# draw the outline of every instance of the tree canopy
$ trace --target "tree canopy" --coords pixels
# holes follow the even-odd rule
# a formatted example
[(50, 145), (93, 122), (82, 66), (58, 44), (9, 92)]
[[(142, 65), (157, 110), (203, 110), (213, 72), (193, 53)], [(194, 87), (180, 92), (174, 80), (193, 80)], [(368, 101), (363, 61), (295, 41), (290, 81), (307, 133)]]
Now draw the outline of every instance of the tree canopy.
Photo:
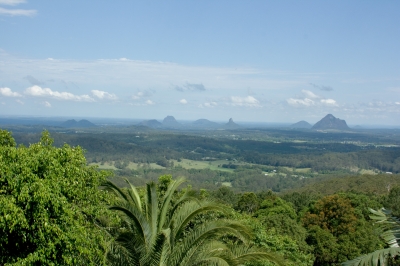
[(92, 167), (87, 167), (83, 150), (79, 147), (72, 147), (66, 144), (59, 148), (52, 146), (53, 141), (50, 137), (48, 132), (44, 131), (39, 142), (32, 144), (28, 147), (22, 146), (17, 147), (14, 140), (9, 132), (0, 130), (0, 264), (17, 265), (94, 265), (102, 264), (102, 256), (104, 249), (104, 238), (102, 233), (91, 221), (91, 217), (104, 212), (102, 205), (104, 193), (98, 190), (98, 186), (105, 180), (106, 173), (98, 171)]

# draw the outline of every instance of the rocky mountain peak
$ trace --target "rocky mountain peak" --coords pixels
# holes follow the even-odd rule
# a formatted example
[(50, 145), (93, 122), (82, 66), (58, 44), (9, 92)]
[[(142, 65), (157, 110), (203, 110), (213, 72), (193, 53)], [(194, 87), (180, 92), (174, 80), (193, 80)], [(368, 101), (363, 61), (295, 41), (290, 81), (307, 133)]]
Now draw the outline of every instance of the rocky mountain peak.
[(344, 130), (348, 130), (349, 128), (347, 125), (346, 121), (335, 117), (331, 114), (328, 114), (314, 125), (312, 128), (313, 129), (320, 129), (324, 130), (329, 129)]

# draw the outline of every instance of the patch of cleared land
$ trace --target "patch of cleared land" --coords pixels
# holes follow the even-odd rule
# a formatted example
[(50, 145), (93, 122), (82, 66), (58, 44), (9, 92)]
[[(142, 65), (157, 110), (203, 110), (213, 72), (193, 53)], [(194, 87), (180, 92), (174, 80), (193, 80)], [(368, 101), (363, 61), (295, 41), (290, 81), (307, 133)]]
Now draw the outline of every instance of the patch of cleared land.
[(378, 173), (373, 170), (362, 169), (358, 172), (361, 174), (366, 175), (377, 175)]
[(220, 165), (229, 163), (225, 160), (207, 161), (199, 161), (184, 159), (183, 159), (179, 162), (176, 160), (171, 160), (174, 162), (174, 166), (179, 166), (186, 169), (206, 169), (224, 171), (231, 172), (235, 171), (233, 169), (229, 169), (220, 167), (217, 166)]
[[(186, 159), (182, 159), (179, 161), (175, 160), (171, 160), (174, 164), (175, 168), (177, 166), (186, 169), (207, 169), (220, 171), (233, 172), (234, 169), (219, 167), (219, 166), (230, 162), (225, 160), (207, 161), (199, 161)], [(154, 163), (147, 164), (143, 163), (138, 163), (130, 162), (127, 167), (129, 169), (135, 170), (139, 168), (144, 168), (142, 167), (153, 169), (165, 169), (165, 167), (158, 165)], [(99, 169), (117, 170), (118, 169), (114, 166), (114, 162), (106, 162), (104, 163), (92, 163), (89, 165), (97, 165)], [(309, 173), (311, 170), (311, 168), (301, 168), (281, 167), (288, 171), (295, 173)], [(262, 172), (267, 175), (274, 176), (278, 174), (286, 176), (286, 174), (270, 171), (272, 172)], [(251, 165), (251, 164), (239, 162), (234, 162), (235, 165)], [(362, 170), (367, 174), (375, 174), (372, 170)]]
[[(130, 162), (127, 168), (134, 170), (138, 169), (140, 167), (145, 167), (153, 169), (164, 169), (165, 167), (158, 165), (154, 163), (146, 164), (141, 164)], [(114, 162), (106, 162), (102, 164), (100, 163), (91, 163), (88, 165), (94, 165), (98, 166), (99, 169), (107, 170), (115, 170), (119, 169), (114, 166)]]

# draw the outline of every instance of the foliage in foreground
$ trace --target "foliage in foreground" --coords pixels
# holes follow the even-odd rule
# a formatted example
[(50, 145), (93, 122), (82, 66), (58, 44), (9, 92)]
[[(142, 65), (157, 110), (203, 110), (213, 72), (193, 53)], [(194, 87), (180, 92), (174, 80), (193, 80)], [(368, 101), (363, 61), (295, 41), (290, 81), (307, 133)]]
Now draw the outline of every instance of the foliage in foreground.
[(176, 190), (185, 180), (180, 179), (163, 183), (158, 187), (154, 182), (147, 184), (143, 200), (137, 190), (132, 184), (127, 191), (122, 190), (110, 182), (105, 183), (105, 188), (119, 196), (119, 202), (110, 209), (118, 211), (124, 221), (123, 228), (106, 230), (116, 239), (111, 245), (107, 256), (111, 265), (166, 265), (170, 266), (179, 265), (242, 265), (247, 262), (262, 259), (269, 259), (283, 266), (278, 256), (270, 253), (266, 253), (252, 247), (250, 243), (251, 235), (249, 228), (237, 222), (227, 219), (214, 219), (213, 213), (224, 213), (226, 207), (216, 203), (204, 200), (199, 201), (193, 197), (190, 189), (181, 194)]
[(353, 260), (345, 262), (341, 265), (346, 266), (391, 266), (400, 265), (400, 249), (399, 245), (400, 235), (400, 220), (396, 217), (391, 215), (391, 212), (383, 208), (379, 210), (369, 209), (372, 213), (371, 218), (385, 230), (381, 235), (381, 236), (387, 244), (388, 248), (377, 250), (368, 254), (359, 257)]
[(9, 132), (0, 130), (0, 265), (97, 265), (102, 264), (101, 258), (104, 251), (103, 245), (104, 239), (102, 232), (90, 222), (89, 216), (96, 215), (101, 212), (101, 204), (102, 192), (98, 190), (98, 186), (105, 180), (105, 173), (86, 166), (86, 160), (81, 147), (71, 147), (65, 144), (62, 148), (54, 148), (48, 132), (44, 132), (40, 141), (27, 147), (21, 146), (17, 147), (14, 140)]
[(363, 203), (368, 201), (367, 196), (360, 194), (344, 193), (327, 196), (315, 202), (303, 216), (302, 221), (308, 232), (307, 243), (314, 248), (315, 261), (313, 265), (339, 265), (340, 263), (382, 247), (378, 235), (374, 230), (372, 222), (365, 217), (363, 211), (364, 208)]

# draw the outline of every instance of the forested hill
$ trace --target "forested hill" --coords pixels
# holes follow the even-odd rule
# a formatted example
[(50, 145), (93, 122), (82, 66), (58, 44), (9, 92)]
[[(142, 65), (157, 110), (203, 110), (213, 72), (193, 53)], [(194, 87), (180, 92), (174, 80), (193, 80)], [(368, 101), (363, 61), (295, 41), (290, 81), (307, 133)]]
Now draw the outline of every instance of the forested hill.
[[(400, 171), (396, 160), (400, 153), (400, 148), (396, 147), (369, 145), (358, 145), (351, 143), (338, 143), (325, 141), (320, 143), (298, 142), (276, 142), (214, 138), (191, 135), (167, 134), (162, 133), (156, 134), (92, 134), (78, 133), (76, 134), (53, 134), (56, 145), (60, 146), (64, 143), (81, 146), (86, 150), (89, 160), (101, 153), (105, 159), (120, 158), (124, 156), (133, 161), (155, 161), (150, 158), (164, 157), (175, 159), (181, 158), (200, 159), (205, 157), (222, 158), (234, 158), (248, 162), (267, 165), (298, 167), (309, 167), (321, 170), (326, 166), (329, 170), (349, 166), (354, 163), (357, 167), (366, 167), (370, 166), (385, 171)], [(39, 138), (39, 134), (19, 134), (14, 134), (17, 142), (27, 145), (34, 142)]]
[(381, 174), (379, 175), (353, 175), (341, 177), (320, 178), (310, 179), (308, 183), (299, 188), (286, 191), (283, 193), (286, 194), (296, 192), (300, 192), (311, 193), (323, 195), (329, 195), (334, 194), (340, 192), (346, 192), (350, 191), (358, 193), (364, 193), (374, 195), (385, 195), (394, 187), (400, 186), (400, 175)]

